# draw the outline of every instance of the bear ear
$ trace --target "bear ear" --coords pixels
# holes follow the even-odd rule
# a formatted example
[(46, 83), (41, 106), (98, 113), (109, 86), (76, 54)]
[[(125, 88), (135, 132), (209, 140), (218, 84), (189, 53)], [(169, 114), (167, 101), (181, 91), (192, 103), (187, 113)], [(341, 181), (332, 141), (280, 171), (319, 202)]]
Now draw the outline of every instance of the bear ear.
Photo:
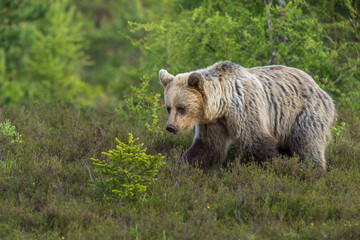
[(188, 83), (189, 87), (194, 88), (200, 91), (202, 91), (203, 90), (204, 82), (205, 81), (203, 77), (200, 73), (196, 72), (194, 72), (190, 74), (188, 78)]
[(164, 87), (166, 87), (174, 78), (175, 77), (166, 71), (168, 70), (162, 69), (159, 72), (159, 78)]

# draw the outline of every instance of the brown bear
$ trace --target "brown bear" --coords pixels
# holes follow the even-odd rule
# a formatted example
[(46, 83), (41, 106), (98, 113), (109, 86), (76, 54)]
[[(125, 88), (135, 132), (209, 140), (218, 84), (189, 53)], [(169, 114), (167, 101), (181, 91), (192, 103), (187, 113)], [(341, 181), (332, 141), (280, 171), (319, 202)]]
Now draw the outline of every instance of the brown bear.
[(165, 103), (169, 116), (166, 128), (171, 133), (176, 133), (195, 126), (195, 134), (193, 143), (184, 156), (191, 165), (197, 165), (202, 168), (207, 169), (223, 162), (226, 156), (229, 145), (232, 143), (241, 148), (246, 158), (253, 158), (260, 162), (276, 156), (280, 153), (298, 154), (301, 159), (311, 158), (317, 167), (323, 170), (326, 169), (325, 149), (331, 138), (331, 129), (335, 121), (336, 113), (334, 104), (330, 96), (320, 88), (310, 76), (299, 69), (278, 65), (248, 68), (227, 61), (217, 63), (207, 68), (173, 76), (163, 69), (159, 71), (159, 77), (164, 88)]

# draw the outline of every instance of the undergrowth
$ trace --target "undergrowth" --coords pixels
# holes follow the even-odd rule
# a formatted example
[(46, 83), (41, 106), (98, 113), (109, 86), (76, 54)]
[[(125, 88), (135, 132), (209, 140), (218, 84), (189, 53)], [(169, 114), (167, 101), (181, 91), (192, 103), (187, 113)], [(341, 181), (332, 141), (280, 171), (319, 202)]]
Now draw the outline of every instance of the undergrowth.
[[(125, 120), (111, 108), (81, 109), (71, 106), (43, 105), (24, 108), (3, 109), (0, 114), (0, 123), (8, 119), (22, 137), (22, 144), (12, 144), (8, 141), (2, 141), (0, 147), (0, 157), (2, 161), (10, 149), (12, 153), (11, 160), (13, 164), (9, 172), (0, 168), (0, 239), (360, 239), (360, 233), (360, 122), (358, 114), (344, 110), (339, 112), (339, 127), (333, 141), (327, 148), (328, 169), (325, 176), (321, 176), (310, 161), (301, 161), (296, 157), (278, 157), (261, 166), (253, 162), (244, 163), (235, 156), (224, 165), (207, 172), (191, 167), (181, 161), (181, 156), (192, 141), (193, 133), (189, 132), (178, 136), (167, 134), (151, 135), (144, 126)], [(159, 153), (166, 155), (165, 164), (156, 176), (158, 180), (146, 188), (146, 196), (139, 201), (120, 202), (104, 202), (96, 200), (96, 192), (90, 181), (99, 177), (89, 159), (105, 159), (101, 152), (116, 148), (116, 137), (122, 142), (127, 142), (130, 131), (147, 149), (146, 154), (155, 155)], [(159, 126), (165, 126), (166, 116), (159, 114)]]

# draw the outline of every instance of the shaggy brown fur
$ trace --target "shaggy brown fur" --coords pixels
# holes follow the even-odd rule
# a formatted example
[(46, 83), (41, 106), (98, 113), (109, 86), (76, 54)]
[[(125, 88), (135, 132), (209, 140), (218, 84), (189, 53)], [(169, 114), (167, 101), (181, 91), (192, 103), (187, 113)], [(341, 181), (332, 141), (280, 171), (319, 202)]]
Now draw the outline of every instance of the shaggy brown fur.
[(195, 125), (196, 131), (192, 146), (187, 151), (185, 156), (190, 163), (205, 168), (210, 168), (222, 162), (225, 158), (230, 143), (234, 143), (244, 151), (246, 157), (262, 161), (284, 152), (299, 155), (301, 159), (311, 158), (319, 168), (326, 170), (325, 149), (331, 138), (331, 131), (336, 115), (335, 107), (330, 96), (320, 88), (310, 76), (299, 69), (282, 66), (266, 66), (247, 69), (230, 62), (219, 62), (207, 68), (188, 73), (179, 74), (175, 77), (164, 70), (160, 70), (159, 77), (165, 89), (165, 102), (169, 115), (167, 130), (176, 134)]

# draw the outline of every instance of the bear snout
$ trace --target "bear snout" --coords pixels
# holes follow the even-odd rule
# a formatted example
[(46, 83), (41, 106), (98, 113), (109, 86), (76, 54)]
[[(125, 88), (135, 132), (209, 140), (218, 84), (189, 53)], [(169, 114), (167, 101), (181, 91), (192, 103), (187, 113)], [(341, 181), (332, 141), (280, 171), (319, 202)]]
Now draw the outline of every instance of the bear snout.
[(177, 130), (175, 126), (171, 124), (169, 124), (166, 126), (166, 130), (172, 133), (176, 134), (177, 132)]

